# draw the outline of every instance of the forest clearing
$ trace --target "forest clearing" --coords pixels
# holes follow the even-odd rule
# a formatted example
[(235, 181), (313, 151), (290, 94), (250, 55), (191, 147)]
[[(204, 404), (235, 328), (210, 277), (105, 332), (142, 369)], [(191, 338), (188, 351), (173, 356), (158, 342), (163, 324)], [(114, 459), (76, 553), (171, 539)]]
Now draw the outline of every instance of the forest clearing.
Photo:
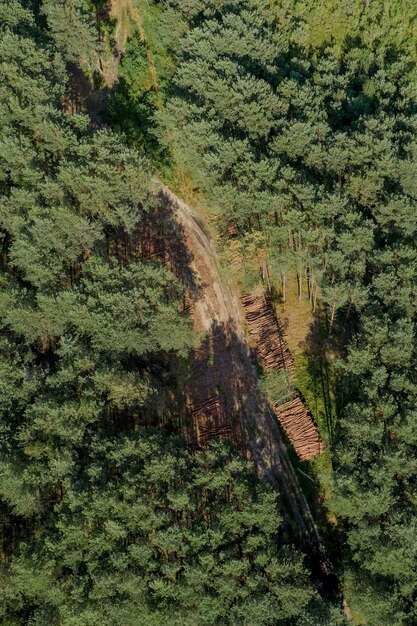
[[(188, 252), (188, 262), (197, 285), (194, 295), (190, 292), (192, 318), (196, 331), (204, 330), (204, 338), (199, 348), (191, 353), (192, 381), (187, 387), (189, 408), (191, 419), (188, 427), (190, 440), (200, 444), (216, 437), (233, 441), (242, 454), (255, 462), (259, 472), (286, 494), (291, 512), (290, 517), (303, 543), (305, 542), (319, 559), (325, 575), (330, 574), (330, 568), (318, 530), (294, 469), (288, 455), (284, 441), (271, 409), (261, 395), (258, 387), (252, 352), (244, 337), (245, 316), (236, 291), (230, 284), (225, 284), (219, 274), (219, 264), (214, 244), (207, 229), (189, 206), (179, 199), (166, 186), (159, 183), (163, 194), (172, 208), (172, 217), (182, 226), (181, 237)], [(274, 332), (265, 341), (267, 354), (272, 347), (274, 353), (285, 351), (287, 367), (291, 368), (291, 357), (282, 340), (282, 336)], [(312, 457), (308, 430), (312, 419), (306, 412), (303, 417), (308, 426), (303, 425), (297, 446), (308, 459)], [(323, 445), (319, 437), (315, 454), (322, 451)], [(188, 272), (183, 266), (177, 273), (178, 278)], [(299, 443), (300, 438), (304, 444), (304, 427), (307, 431), (305, 448)], [(168, 240), (176, 247), (171, 235)], [(276, 325), (274, 316), (273, 332)]]
[[(254, 337), (256, 348), (265, 370), (275, 369), (289, 374), (287, 382), (289, 388), (291, 384), (291, 374), (294, 370), (294, 363), (285, 341), (284, 329), (277, 319), (272, 306), (265, 293), (258, 296), (245, 295), (242, 299), (250, 334)], [(309, 461), (323, 451), (325, 446), (308, 410), (298, 394), (295, 398), (288, 400), (283, 404), (276, 404), (273, 409), (301, 461)], [(294, 392), (289, 391), (291, 396)]]

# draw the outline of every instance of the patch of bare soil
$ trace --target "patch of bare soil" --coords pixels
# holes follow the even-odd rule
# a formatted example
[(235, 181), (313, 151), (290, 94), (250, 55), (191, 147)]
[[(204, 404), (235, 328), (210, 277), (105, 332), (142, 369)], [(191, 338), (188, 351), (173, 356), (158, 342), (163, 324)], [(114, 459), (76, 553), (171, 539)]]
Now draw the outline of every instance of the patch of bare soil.
[(191, 268), (199, 278), (201, 289), (200, 295), (194, 304), (193, 318), (197, 330), (210, 331), (214, 323), (218, 325), (223, 324), (233, 323), (239, 333), (243, 335), (244, 316), (237, 296), (219, 278), (219, 263), (215, 246), (209, 231), (204, 223), (197, 216), (188, 205), (181, 200), (166, 186), (158, 182), (165, 199), (172, 205), (174, 217), (183, 228), (186, 246), (192, 253)]

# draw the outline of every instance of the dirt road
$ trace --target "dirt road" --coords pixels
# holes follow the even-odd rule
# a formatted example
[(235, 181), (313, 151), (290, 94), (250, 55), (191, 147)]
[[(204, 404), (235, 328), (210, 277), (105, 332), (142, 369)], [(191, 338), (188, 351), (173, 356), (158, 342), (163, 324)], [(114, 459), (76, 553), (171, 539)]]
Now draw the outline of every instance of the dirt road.
[(181, 200), (166, 186), (156, 179), (160, 192), (171, 207), (174, 217), (182, 227), (187, 248), (190, 252), (192, 270), (199, 279), (200, 288), (193, 307), (193, 318), (196, 329), (214, 336), (220, 327), (225, 338), (224, 349), (215, 351), (214, 370), (219, 373), (226, 391), (222, 397), (231, 425), (238, 419), (245, 432), (252, 454), (260, 473), (270, 481), (281, 493), (285, 501), (285, 509), (291, 513), (292, 524), (297, 530), (303, 542), (312, 554), (319, 559), (325, 573), (328, 567), (325, 551), (318, 530), (288, 455), (280, 429), (270, 408), (259, 392), (256, 372), (244, 331), (244, 316), (237, 294), (220, 278), (219, 263), (214, 243), (207, 228), (188, 205)]
[(210, 331), (214, 322), (218, 324), (232, 324), (239, 335), (243, 337), (244, 317), (236, 295), (231, 290), (219, 277), (219, 263), (214, 243), (206, 226), (197, 216), (188, 205), (181, 200), (164, 184), (156, 180), (157, 184), (171, 204), (177, 221), (182, 225), (186, 238), (187, 246), (192, 253), (192, 268), (196, 275), (200, 277), (202, 284), (201, 297), (196, 300), (194, 307), (194, 322), (199, 330)]

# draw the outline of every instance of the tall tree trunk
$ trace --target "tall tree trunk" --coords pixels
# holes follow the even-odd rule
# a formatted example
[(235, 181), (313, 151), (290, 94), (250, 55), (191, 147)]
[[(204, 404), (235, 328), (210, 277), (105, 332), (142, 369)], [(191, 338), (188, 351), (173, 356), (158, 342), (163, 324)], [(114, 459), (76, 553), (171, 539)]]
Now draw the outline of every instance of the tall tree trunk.
[(311, 280), (312, 282), (311, 272), (309, 268), (309, 267), (306, 268), (306, 272), (307, 288), (309, 301), (311, 302), (312, 298), (312, 289)]
[(301, 271), (297, 271), (297, 275), (298, 293), (298, 298), (300, 302), (302, 299), (302, 269)]
[(329, 326), (329, 335), (331, 334), (334, 321), (336, 308), (335, 304), (334, 302), (331, 306), (331, 312)]
[(268, 287), (269, 292), (271, 292), (271, 285), (270, 278), (269, 269), (267, 261), (264, 262), (265, 268), (265, 273), (267, 281)]

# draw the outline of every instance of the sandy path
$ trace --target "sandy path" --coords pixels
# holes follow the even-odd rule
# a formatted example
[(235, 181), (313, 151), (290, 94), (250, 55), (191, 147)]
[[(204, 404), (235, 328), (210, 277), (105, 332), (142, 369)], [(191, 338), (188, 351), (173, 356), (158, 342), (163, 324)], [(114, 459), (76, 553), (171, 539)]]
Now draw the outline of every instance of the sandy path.
[(156, 181), (165, 196), (170, 201), (176, 220), (180, 223), (184, 230), (188, 249), (192, 251), (193, 257), (191, 264), (192, 270), (202, 279), (201, 290), (201, 297), (195, 302), (194, 311), (194, 322), (199, 330), (210, 331), (214, 322), (221, 324), (232, 324), (239, 335), (243, 338), (244, 318), (237, 296), (233, 293), (229, 286), (220, 280), (218, 258), (214, 243), (206, 226), (197, 216), (188, 205), (181, 200), (165, 185), (158, 181)]

